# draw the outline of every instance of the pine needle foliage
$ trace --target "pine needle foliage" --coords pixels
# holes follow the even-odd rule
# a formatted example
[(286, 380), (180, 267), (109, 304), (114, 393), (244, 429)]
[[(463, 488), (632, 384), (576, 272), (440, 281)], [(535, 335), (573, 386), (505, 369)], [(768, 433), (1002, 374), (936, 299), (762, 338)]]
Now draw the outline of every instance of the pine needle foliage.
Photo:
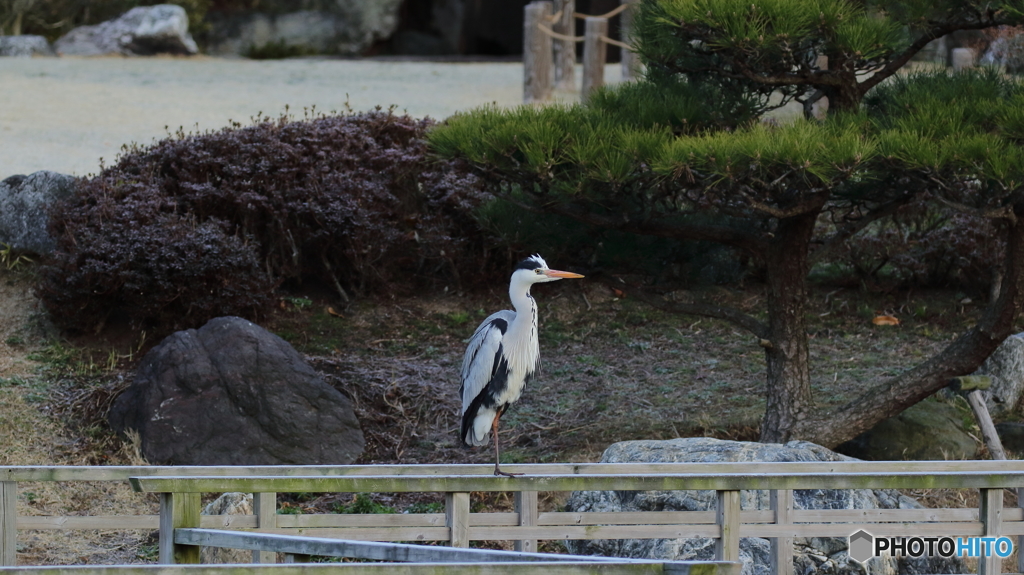
[(635, 22), (639, 53), (648, 68), (664, 76), (681, 75), (694, 84), (711, 86), (739, 97), (756, 98), (763, 113), (795, 99), (806, 103), (828, 95), (831, 108), (854, 112), (864, 95), (875, 85), (894, 74), (905, 61), (933, 39), (958, 29), (975, 29), (1000, 25), (1018, 25), (1024, 21), (1020, 0), (997, 2), (861, 2), (846, 0), (642, 0)]

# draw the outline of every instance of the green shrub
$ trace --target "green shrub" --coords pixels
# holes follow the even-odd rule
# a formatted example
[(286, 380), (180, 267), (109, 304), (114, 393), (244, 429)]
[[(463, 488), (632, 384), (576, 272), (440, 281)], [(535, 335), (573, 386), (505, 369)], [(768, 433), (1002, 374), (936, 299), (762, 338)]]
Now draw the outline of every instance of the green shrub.
[(459, 266), (482, 271), (466, 280), (488, 279), (487, 270), (508, 271), (505, 265), (489, 266), (483, 238), (469, 213), (481, 200), (476, 179), (454, 162), (429, 161), (422, 135), (432, 122), (379, 110), (368, 113), (309, 117), (302, 121), (259, 119), (255, 125), (196, 135), (179, 134), (146, 148), (134, 146), (114, 165), (90, 180), (81, 180), (73, 197), (55, 207), (51, 216), (51, 233), (59, 240), (55, 255), (41, 266), (37, 292), (55, 320), (67, 330), (91, 330), (103, 325), (107, 317), (119, 317), (154, 331), (196, 326), (218, 315), (234, 314), (254, 319), (268, 302), (276, 285), (317, 278), (334, 287), (340, 295), (403, 292), (434, 285), (460, 286)]

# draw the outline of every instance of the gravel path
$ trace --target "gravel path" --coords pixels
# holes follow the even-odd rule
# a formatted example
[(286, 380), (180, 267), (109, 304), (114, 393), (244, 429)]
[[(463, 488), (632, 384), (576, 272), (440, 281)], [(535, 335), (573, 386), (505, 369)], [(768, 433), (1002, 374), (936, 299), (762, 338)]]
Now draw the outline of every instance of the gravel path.
[[(203, 57), (187, 58), (0, 58), (0, 178), (46, 169), (79, 176), (98, 172), (100, 157), (109, 165), (125, 143), (148, 144), (183, 126), (187, 131), (217, 129), (234, 120), (247, 124), (259, 112), (276, 117), (289, 105), (292, 113), (301, 117), (303, 108), (313, 106), (322, 111), (342, 110), (347, 99), (355, 111), (393, 104), (414, 116), (446, 117), (455, 112), (491, 103), (509, 107), (522, 102), (522, 65), (518, 63), (453, 63), (370, 60), (300, 59), (265, 61)], [(618, 80), (618, 65), (609, 65), (605, 75), (609, 82)]]

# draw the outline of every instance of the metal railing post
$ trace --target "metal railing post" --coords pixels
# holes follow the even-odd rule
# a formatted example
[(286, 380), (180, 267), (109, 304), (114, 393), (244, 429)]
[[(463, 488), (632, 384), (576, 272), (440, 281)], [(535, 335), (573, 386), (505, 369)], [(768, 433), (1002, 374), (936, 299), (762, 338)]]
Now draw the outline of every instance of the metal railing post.
[[(533, 526), (537, 524), (538, 514), (538, 493), (535, 491), (527, 492), (515, 492), (514, 501), (514, 511), (519, 514), (518, 523), (519, 526)], [(537, 552), (537, 541), (533, 539), (514, 540), (514, 550), (524, 552)]]
[[(253, 512), (256, 517), (258, 530), (275, 529), (277, 526), (277, 502), (276, 493), (271, 492), (269, 493), (253, 493)], [(277, 557), (276, 553), (264, 551), (258, 551), (254, 550), (252, 553), (252, 559), (254, 563), (276, 563)]]
[(200, 493), (160, 493), (159, 556), (158, 563), (163, 564), (199, 564), (201, 547), (193, 545), (179, 545), (174, 543), (174, 529), (183, 527), (198, 528), (200, 524)]
[(450, 530), (449, 543), (451, 547), (469, 547), (469, 529), (470, 497), (468, 492), (451, 492), (446, 494), (445, 508), (446, 520), (446, 525)]
[[(793, 536), (778, 536), (771, 539), (771, 570), (774, 575), (793, 575), (794, 570), (793, 559)], [(774, 523), (779, 526), (792, 524), (793, 494), (792, 490), (770, 490), (770, 507), (775, 513)]]
[(715, 541), (715, 561), (730, 561), (735, 562), (739, 561), (739, 491), (728, 490), (730, 491), (718, 491), (718, 506), (715, 511), (716, 522), (721, 530), (721, 535)]
[(715, 551), (715, 559), (719, 561), (739, 562), (739, 556), (740, 496), (741, 492), (737, 490), (719, 490), (717, 496), (716, 521), (720, 528), (720, 537), (716, 540)]
[(0, 486), (0, 566), (16, 566), (17, 562), (16, 555), (17, 529), (17, 481), (1, 481)]
[[(983, 528), (982, 536), (996, 538), (1000, 536), (1002, 531), (1003, 489), (999, 488), (985, 489), (979, 489), (980, 501), (979, 513)], [(1000, 575), (1002, 559), (997, 555), (993, 543), (990, 547), (988, 554), (978, 558), (978, 575)]]

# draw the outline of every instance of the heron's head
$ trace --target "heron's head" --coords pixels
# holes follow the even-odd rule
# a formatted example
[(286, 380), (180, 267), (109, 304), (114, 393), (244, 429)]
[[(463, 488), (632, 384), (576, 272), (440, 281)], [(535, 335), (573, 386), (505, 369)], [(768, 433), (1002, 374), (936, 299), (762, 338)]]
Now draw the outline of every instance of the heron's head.
[(525, 259), (517, 265), (512, 275), (512, 283), (522, 282), (527, 285), (573, 278), (582, 278), (585, 276), (574, 273), (550, 269), (545, 261), (538, 253)]

